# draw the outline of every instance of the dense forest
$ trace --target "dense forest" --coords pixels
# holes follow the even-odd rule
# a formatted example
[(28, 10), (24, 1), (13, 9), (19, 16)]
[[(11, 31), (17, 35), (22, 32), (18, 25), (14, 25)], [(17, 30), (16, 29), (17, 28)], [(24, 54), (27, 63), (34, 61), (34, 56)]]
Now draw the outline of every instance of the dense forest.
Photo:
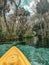
[(49, 0), (28, 0), (30, 1), (26, 0), (0, 0), (0, 41), (5, 41), (3, 42), (12, 41), (16, 41), (18, 40), (22, 41), (26, 41), (24, 40), (30, 38), (34, 41), (31, 41), (34, 43), (29, 43), (30, 45), (45, 46), (43, 47), (48, 46), (49, 46), (48, 42), (49, 44)]

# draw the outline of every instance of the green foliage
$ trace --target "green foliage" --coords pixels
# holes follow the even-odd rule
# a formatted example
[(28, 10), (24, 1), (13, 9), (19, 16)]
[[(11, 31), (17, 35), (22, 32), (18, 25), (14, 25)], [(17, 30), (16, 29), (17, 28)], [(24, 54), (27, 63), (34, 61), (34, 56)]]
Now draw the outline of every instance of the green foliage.
[(2, 33), (2, 31), (1, 26), (0, 28), (0, 37)]
[(28, 30), (28, 32), (27, 30), (23, 36), (26, 37), (33, 37), (34, 36), (34, 32), (33, 34), (32, 30)]
[(36, 33), (38, 35), (42, 35), (42, 33), (39, 23), (37, 24), (35, 24), (33, 28), (33, 29)]
[(36, 8), (38, 13), (44, 14), (45, 13), (49, 11), (49, 2), (48, 4), (47, 0), (40, 0), (40, 2), (38, 3)]

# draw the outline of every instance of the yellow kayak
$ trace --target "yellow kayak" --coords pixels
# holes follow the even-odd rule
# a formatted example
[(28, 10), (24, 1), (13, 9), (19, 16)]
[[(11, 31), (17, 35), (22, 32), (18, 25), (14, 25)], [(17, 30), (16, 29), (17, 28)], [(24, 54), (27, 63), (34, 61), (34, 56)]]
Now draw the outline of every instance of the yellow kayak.
[(20, 50), (14, 46), (6, 52), (1, 58), (0, 61), (0, 65), (31, 65), (29, 61), (28, 60)]

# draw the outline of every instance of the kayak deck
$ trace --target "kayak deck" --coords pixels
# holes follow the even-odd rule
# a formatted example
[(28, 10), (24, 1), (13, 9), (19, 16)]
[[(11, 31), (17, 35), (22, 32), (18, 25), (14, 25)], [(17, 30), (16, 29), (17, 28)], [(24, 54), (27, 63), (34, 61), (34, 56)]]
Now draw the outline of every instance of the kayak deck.
[(20, 50), (14, 46), (6, 52), (1, 58), (0, 61), (0, 65), (31, 65), (29, 61), (28, 60)]

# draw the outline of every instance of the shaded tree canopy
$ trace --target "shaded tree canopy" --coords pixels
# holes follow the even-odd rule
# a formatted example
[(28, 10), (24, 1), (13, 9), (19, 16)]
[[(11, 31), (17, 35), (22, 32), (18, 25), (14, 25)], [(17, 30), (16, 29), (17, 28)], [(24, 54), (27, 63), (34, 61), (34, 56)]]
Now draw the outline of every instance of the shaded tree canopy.
[(1, 0), (0, 3), (0, 10), (1, 12), (7, 3), (7, 0)]
[(49, 4), (47, 0), (39, 0), (41, 1), (37, 3), (37, 7), (36, 8), (38, 13), (44, 14), (45, 13), (49, 11)]

